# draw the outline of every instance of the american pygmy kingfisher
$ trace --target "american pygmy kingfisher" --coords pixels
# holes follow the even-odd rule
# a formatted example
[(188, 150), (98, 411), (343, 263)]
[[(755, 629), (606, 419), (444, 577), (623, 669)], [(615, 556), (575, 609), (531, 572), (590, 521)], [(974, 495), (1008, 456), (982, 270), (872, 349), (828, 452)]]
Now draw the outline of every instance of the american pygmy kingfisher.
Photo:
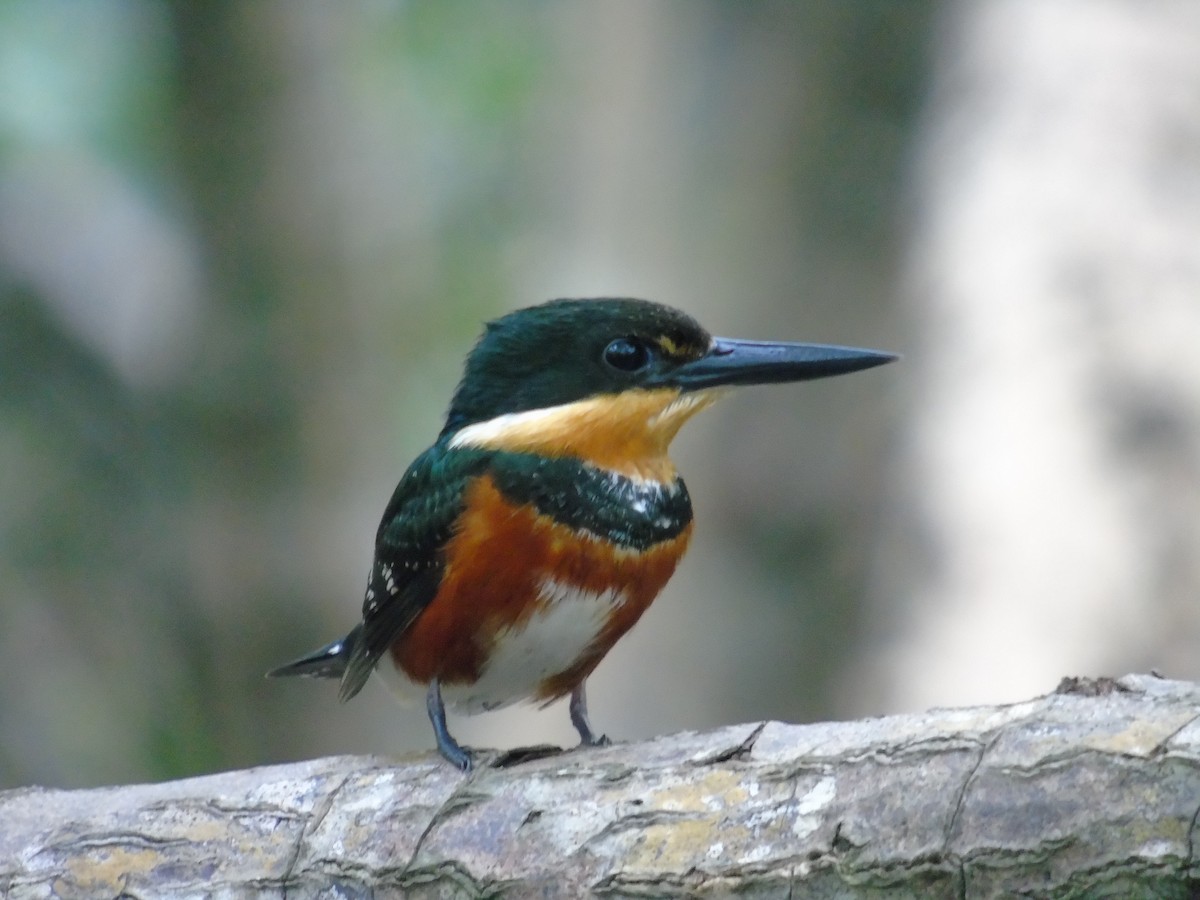
[(470, 354), (439, 437), (407, 468), (382, 515), (360, 621), (347, 636), (268, 674), (340, 678), (340, 699), (353, 698), (377, 668), (393, 686), (426, 686), (427, 707), (440, 753), (461, 770), (471, 769), (472, 756), (448, 733), (444, 703), (465, 714), (494, 710), (524, 699), (547, 703), (569, 695), (569, 715), (583, 745), (602, 743), (588, 721), (584, 682), (615, 643), (637, 622), (673, 573), (689, 542), (694, 517), (687, 489), (668, 455), (668, 446), (684, 422), (732, 386), (808, 380), (852, 372), (892, 361), (892, 354), (837, 346), (716, 339), (688, 315), (667, 306), (634, 299), (558, 300), (514, 312), (490, 323)]

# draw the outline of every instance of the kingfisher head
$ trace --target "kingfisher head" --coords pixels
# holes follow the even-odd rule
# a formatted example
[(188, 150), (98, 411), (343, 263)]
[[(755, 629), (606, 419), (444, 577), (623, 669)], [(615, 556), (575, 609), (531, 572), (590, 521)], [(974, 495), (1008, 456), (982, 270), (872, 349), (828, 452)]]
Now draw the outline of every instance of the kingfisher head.
[(441, 437), (452, 447), (471, 447), (584, 458), (602, 467), (633, 475), (648, 475), (665, 463), (667, 446), (685, 421), (732, 386), (808, 380), (852, 372), (892, 361), (896, 356), (871, 350), (816, 344), (747, 341), (713, 337), (689, 315), (667, 306), (642, 300), (622, 299), (558, 300), (516, 311), (489, 323), (467, 360), (465, 373), (453, 397)]

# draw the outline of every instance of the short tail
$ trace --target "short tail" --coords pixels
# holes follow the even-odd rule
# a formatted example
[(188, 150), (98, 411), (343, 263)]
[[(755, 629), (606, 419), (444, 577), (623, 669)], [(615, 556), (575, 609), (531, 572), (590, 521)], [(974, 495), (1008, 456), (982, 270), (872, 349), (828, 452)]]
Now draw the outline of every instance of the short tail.
[(335, 679), (341, 679), (346, 671), (362, 627), (358, 626), (344, 638), (333, 642), (305, 656), (266, 673), (267, 678), (289, 677), (296, 676)]

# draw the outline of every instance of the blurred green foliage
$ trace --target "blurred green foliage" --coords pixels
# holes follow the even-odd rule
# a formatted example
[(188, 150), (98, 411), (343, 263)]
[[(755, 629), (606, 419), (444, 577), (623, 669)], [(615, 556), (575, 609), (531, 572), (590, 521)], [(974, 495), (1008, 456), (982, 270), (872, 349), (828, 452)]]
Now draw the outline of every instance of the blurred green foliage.
[[(641, 195), (616, 198), (615, 255), (623, 272), (648, 272), (642, 252), (669, 231), (681, 235), (680, 256), (651, 254), (701, 309), (744, 304), (726, 319), (793, 321), (791, 300), (774, 289), (797, 278), (822, 321), (882, 332), (905, 146), (920, 99), (932, 4), (875, 2), (590, 4), (431, 2), (363, 4), (13, 0), (0, 4), (0, 654), (0, 787), (42, 781), (65, 785), (165, 778), (318, 753), (429, 746), (418, 711), (401, 739), (378, 698), (343, 711), (327, 690), (305, 693), (262, 682), (261, 672), (350, 626), (377, 516), (404, 464), (432, 437), (462, 354), (482, 320), (520, 304), (592, 290), (590, 278), (568, 279), (551, 255), (574, 253), (574, 272), (609, 272), (605, 292), (626, 293), (626, 284), (588, 241), (587, 182), (634, 185)], [(726, 685), (698, 726), (738, 714), (824, 714), (822, 682), (835, 675), (836, 647), (823, 664), (805, 665), (833, 635), (852, 641), (869, 501), (857, 497), (848, 520), (830, 515), (796, 473), (744, 468), (706, 505), (733, 510), (711, 529), (746, 576), (746, 593), (805, 599), (794, 626), (806, 639), (783, 684), (770, 676), (787, 641), (747, 673), (743, 692)], [(623, 150), (611, 172), (576, 168), (577, 157), (633, 119), (620, 111), (668, 88), (693, 106), (653, 112), (646, 134), (612, 134)], [(644, 210), (644, 189), (677, 177), (684, 186), (662, 221)], [(630, 66), (653, 80), (624, 93), (606, 88)], [(748, 284), (745, 296), (705, 297), (704, 282)], [(628, 159), (651, 167), (640, 176), (620, 169)], [(744, 123), (773, 123), (750, 135)]]

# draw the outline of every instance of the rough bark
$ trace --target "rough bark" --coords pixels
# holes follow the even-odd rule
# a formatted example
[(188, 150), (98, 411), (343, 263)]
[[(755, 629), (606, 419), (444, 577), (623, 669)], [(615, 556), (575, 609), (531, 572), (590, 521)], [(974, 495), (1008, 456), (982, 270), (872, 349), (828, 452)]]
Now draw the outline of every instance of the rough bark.
[(5, 897), (287, 896), (291, 897), (606, 896), (899, 897), (1190, 897), (1200, 888), (1194, 845), (1200, 805), (1200, 685), (1129, 675), (1121, 680), (1066, 680), (1055, 693), (1023, 703), (817, 725), (749, 724), (534, 759), (499, 768), (484, 765), (466, 778), (436, 758), (337, 757), (157, 784), (72, 791), (27, 788), (0, 794), (0, 889)]

